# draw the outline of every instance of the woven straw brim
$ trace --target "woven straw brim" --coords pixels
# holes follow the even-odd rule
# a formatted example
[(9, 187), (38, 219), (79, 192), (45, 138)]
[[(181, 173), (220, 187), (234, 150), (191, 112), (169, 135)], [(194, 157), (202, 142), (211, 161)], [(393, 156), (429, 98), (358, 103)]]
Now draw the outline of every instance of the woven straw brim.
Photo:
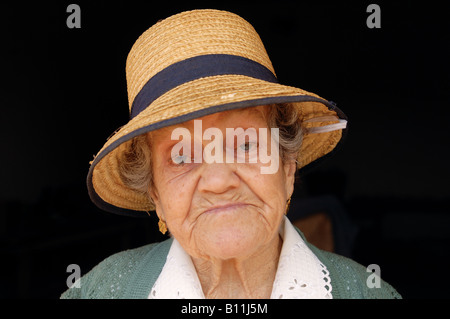
[[(318, 134), (308, 134), (308, 128), (338, 123), (338, 119), (346, 116), (332, 104), (317, 95), (297, 88), (269, 82), (242, 75), (221, 75), (202, 78), (181, 85), (160, 96), (152, 104), (112, 135), (91, 163), (87, 181), (89, 193), (96, 205), (107, 211), (127, 215), (138, 215), (155, 209), (149, 200), (148, 195), (133, 190), (126, 186), (119, 175), (119, 161), (124, 150), (134, 137), (164, 127), (177, 124), (214, 113), (233, 109), (278, 103), (292, 103), (299, 109), (299, 117), (303, 122), (316, 118), (329, 117), (325, 122), (319, 120), (306, 123), (303, 140), (298, 159), (298, 169), (303, 167), (332, 151), (340, 141), (342, 134), (342, 129)], [(329, 120), (330, 116), (337, 118)]]

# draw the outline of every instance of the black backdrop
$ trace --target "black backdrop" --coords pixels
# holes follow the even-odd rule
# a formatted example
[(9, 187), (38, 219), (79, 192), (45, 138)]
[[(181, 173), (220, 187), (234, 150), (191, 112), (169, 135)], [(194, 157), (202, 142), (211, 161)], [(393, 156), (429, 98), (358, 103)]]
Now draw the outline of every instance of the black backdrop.
[(450, 135), (448, 121), (450, 117), (449, 24), (442, 2), (374, 1), (381, 7), (381, 29), (369, 29), (366, 24), (368, 1), (337, 1), (197, 2), (155, 3), (151, 1), (76, 1), (81, 9), (81, 29), (69, 29), (66, 25), (68, 1), (43, 2), (2, 4), (1, 27), (2, 84), (0, 126), (1, 155), (0, 160), (0, 237), (1, 249), (0, 296), (6, 298), (57, 298), (66, 288), (66, 267), (70, 264), (79, 264), (83, 273), (114, 252), (163, 239), (157, 230), (157, 218), (134, 219), (111, 215), (97, 209), (88, 198), (85, 181), (89, 163), (111, 133), (128, 120), (125, 66), (127, 53), (139, 35), (158, 20), (188, 9), (205, 8), (225, 9), (238, 14), (253, 24), (263, 40), (281, 83), (303, 88), (335, 102), (349, 116), (349, 131), (344, 145), (334, 156), (306, 175), (301, 175), (294, 196), (299, 199), (331, 194), (340, 201), (359, 231), (351, 257), (364, 265), (380, 264), (382, 277), (393, 285), (406, 298), (438, 298), (450, 296), (443, 281), (444, 273), (450, 265), (450, 213), (448, 152)]

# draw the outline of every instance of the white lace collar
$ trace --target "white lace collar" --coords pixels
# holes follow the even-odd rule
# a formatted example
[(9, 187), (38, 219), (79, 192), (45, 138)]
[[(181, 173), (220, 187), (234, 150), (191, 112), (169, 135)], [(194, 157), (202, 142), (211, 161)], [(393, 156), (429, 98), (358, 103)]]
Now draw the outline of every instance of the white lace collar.
[[(328, 270), (319, 260), (302, 239), (288, 219), (285, 217), (280, 228), (280, 234), (283, 240), (283, 244), (277, 271), (272, 290), (271, 299), (332, 299), (332, 288)], [(174, 239), (167, 257), (167, 260), (162, 270), (149, 295), (149, 299), (205, 299), (194, 265), (190, 257), (184, 250), (175, 238)]]

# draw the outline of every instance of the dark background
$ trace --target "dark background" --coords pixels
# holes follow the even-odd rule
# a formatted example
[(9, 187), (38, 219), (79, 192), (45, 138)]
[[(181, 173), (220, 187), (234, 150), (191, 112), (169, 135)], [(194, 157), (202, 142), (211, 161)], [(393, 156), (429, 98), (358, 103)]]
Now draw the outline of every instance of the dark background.
[(150, 1), (75, 1), (81, 8), (81, 29), (69, 29), (66, 25), (68, 1), (2, 3), (1, 12), (1, 29), (2, 85), (0, 123), (1, 157), (0, 164), (0, 298), (57, 298), (66, 288), (67, 269), (68, 264), (79, 264), (83, 274), (111, 253), (164, 239), (157, 231), (157, 218), (135, 219), (112, 215), (98, 209), (90, 202), (85, 184), (89, 163), (111, 133), (129, 120), (125, 73), (126, 56), (137, 37), (158, 20), (188, 9), (207, 8), (223, 9), (239, 14), (253, 25), (262, 38), (281, 83), (303, 88), (335, 102), (349, 117), (348, 135), (342, 148), (315, 170), (301, 176), (294, 195), (297, 200), (329, 195), (338, 200), (358, 232), (351, 248), (350, 257), (364, 265), (377, 264), (381, 267), (381, 277), (393, 285), (406, 298), (450, 298), (445, 279), (450, 265), (450, 205), (448, 152), (450, 135), (449, 125), (450, 85), (449, 61), (450, 51), (448, 14), (441, 5), (445, 2), (373, 1), (381, 6), (381, 29), (369, 29), (366, 25), (368, 1), (335, 1), (207, 2), (157, 3)]

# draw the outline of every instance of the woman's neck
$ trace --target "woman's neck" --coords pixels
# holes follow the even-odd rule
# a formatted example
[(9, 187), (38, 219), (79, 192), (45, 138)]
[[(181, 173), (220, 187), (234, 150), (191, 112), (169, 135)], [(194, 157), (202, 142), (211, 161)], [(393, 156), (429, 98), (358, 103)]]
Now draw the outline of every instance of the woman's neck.
[(270, 296), (278, 265), (279, 256), (281, 251), (282, 241), (279, 236), (275, 236), (275, 238), (266, 246), (261, 249), (255, 254), (241, 258), (236, 258), (225, 260), (216, 259), (212, 258), (207, 260), (198, 258), (192, 258), (204, 293), (205, 297), (209, 299), (219, 298), (226, 299), (230, 298), (243, 299), (247, 298), (256, 299), (263, 298), (268, 299)]

